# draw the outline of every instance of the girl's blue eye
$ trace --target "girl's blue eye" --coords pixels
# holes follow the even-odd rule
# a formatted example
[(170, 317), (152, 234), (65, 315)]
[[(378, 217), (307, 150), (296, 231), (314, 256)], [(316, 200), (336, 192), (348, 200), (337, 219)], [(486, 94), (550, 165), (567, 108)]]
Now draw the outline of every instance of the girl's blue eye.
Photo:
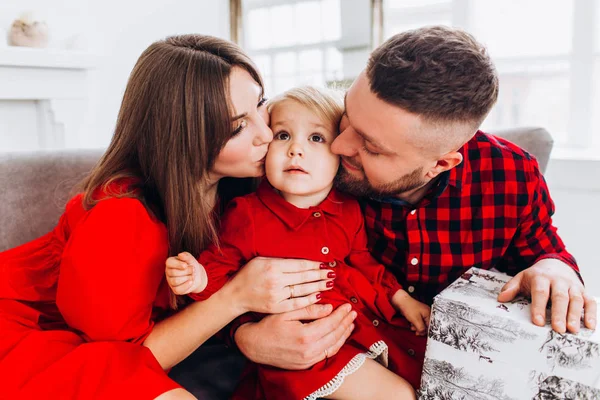
[(287, 132), (283, 131), (284, 132), (280, 132), (275, 135), (275, 139), (280, 140), (288, 140), (290, 135)]
[(310, 136), (309, 140), (313, 142), (322, 143), (326, 142), (325, 141), (325, 139), (322, 135), (316, 134), (314, 134)]

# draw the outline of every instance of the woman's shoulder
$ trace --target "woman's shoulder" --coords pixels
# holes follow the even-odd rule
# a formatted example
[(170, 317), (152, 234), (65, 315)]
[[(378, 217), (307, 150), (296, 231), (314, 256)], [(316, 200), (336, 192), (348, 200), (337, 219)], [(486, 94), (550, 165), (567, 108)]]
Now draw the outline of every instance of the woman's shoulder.
[(98, 201), (92, 208), (86, 211), (86, 222), (111, 227), (122, 229), (150, 229), (163, 230), (165, 225), (153, 215), (139, 199), (130, 197), (108, 197)]
[(67, 218), (74, 218), (69, 224), (69, 230), (67, 252), (69, 259), (83, 259), (91, 256), (100, 258), (107, 257), (115, 259), (115, 266), (121, 265), (116, 260), (132, 259), (134, 253), (139, 258), (143, 252), (143, 262), (138, 259), (134, 264), (145, 270), (148, 264), (161, 265), (168, 253), (168, 233), (165, 225), (150, 214), (139, 199), (127, 197), (108, 197), (99, 201), (92, 207), (81, 214), (83, 206), (81, 201), (75, 210), (67, 211)]
[(120, 181), (95, 190), (91, 197), (93, 204), (87, 207), (85, 203), (86, 197), (84, 193), (77, 194), (68, 202), (65, 212), (69, 226), (73, 228), (82, 224), (103, 230), (117, 229), (132, 230), (151, 230), (161, 234), (167, 229), (146, 206), (141, 199), (130, 195), (126, 195), (128, 182)]

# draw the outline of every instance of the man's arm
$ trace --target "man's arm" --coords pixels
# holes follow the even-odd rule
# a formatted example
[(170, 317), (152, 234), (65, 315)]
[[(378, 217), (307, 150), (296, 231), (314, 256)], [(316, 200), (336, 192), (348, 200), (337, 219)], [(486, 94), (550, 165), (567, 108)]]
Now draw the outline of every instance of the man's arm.
[(545, 312), (548, 301), (552, 299), (552, 328), (563, 334), (567, 329), (572, 332), (578, 332), (583, 309), (585, 311), (584, 326), (595, 330), (596, 322), (596, 303), (592, 296), (585, 289), (574, 257), (567, 251), (552, 222), (554, 211), (554, 204), (550, 197), (546, 183), (536, 163), (532, 162), (530, 171), (525, 171), (527, 180), (527, 194), (530, 200), (527, 206), (523, 208), (517, 233), (507, 253), (507, 258), (502, 264), (509, 270), (529, 266), (519, 272), (503, 288), (498, 300), (503, 302), (512, 300), (519, 292), (532, 297), (531, 317), (534, 324), (542, 327), (545, 322)]

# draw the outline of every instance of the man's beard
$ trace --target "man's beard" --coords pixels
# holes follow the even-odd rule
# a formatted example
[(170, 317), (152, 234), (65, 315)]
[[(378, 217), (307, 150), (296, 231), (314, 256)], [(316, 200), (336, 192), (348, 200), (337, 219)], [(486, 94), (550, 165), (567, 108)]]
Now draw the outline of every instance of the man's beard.
[(367, 197), (375, 199), (379, 199), (396, 196), (424, 186), (427, 182), (422, 177), (423, 167), (420, 167), (405, 175), (391, 182), (376, 187), (372, 186), (364, 175), (362, 179), (356, 178), (347, 171), (340, 164), (340, 168), (335, 178), (334, 185), (340, 190), (358, 197)]

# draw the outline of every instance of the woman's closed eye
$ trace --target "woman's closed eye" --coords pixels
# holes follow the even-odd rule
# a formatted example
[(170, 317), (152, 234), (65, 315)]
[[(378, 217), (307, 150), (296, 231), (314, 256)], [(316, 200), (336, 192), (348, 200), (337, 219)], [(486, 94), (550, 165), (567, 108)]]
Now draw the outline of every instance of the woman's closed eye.
[[(231, 135), (233, 137), (237, 136), (248, 124), (248, 121), (245, 119), (241, 119)], [(268, 99), (265, 97), (261, 97), (257, 105), (257, 109), (259, 109), (265, 105)]]
[(241, 120), (240, 120), (237, 126), (234, 130), (231, 136), (234, 137), (238, 135), (247, 125), (248, 124), (247, 120), (243, 119)]

